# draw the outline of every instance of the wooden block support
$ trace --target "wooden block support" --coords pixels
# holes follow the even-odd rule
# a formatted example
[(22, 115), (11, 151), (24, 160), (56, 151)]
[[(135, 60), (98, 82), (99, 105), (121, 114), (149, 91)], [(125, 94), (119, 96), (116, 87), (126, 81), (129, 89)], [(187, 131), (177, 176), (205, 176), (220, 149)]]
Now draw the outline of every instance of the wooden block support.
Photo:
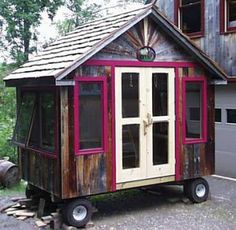
[(47, 224), (40, 220), (38, 220), (34, 223), (40, 228), (41, 227), (45, 227)]
[(37, 215), (38, 218), (41, 218), (42, 217), (44, 213), (45, 203), (45, 199), (41, 198), (40, 198), (38, 210)]

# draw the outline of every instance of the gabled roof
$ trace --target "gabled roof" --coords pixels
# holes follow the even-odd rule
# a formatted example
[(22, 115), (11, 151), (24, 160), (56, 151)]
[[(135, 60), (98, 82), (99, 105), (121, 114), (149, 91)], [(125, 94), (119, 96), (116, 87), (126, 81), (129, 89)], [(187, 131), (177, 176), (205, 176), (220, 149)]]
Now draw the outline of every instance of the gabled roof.
[(152, 17), (153, 20), (182, 47), (191, 55), (205, 67), (208, 71), (212, 73), (215, 78), (222, 79), (226, 79), (227, 75), (218, 66), (215, 62), (214, 62), (185, 35), (181, 31), (159, 12), (158, 8), (152, 3), (141, 8), (127, 12), (125, 12), (90, 22), (78, 27), (72, 32), (68, 33), (66, 36), (62, 37), (52, 44), (41, 53), (34, 58), (23, 65), (18, 69), (7, 76), (4, 80), (13, 80), (29, 78), (37, 79), (47, 77), (53, 77), (56, 81), (60, 81), (72, 71), (82, 64), (136, 24), (148, 16)]

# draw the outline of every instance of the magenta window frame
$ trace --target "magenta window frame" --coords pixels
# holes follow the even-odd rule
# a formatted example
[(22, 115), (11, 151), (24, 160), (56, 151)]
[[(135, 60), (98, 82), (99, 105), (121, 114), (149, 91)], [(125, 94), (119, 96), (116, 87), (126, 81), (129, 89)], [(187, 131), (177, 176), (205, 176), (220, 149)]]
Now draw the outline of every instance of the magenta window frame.
[[(205, 33), (205, 0), (200, 0), (201, 4), (201, 30), (199, 32), (189, 33), (184, 33), (186, 34), (192, 38), (194, 38), (203, 37)], [(178, 19), (180, 15), (181, 17), (181, 1), (183, 0), (175, 0), (174, 3), (174, 17), (175, 25), (179, 27), (182, 31), (181, 25), (179, 25), (179, 21)]]
[[(108, 146), (108, 110), (107, 91), (106, 77), (100, 77), (84, 76), (76, 76), (75, 78), (74, 95), (74, 145), (75, 155), (86, 155), (97, 154), (107, 152)], [(89, 83), (87, 84), (97, 83), (101, 84), (102, 96), (101, 94), (102, 101), (101, 105), (102, 117), (102, 144), (101, 148), (80, 149), (80, 133), (79, 118), (80, 114), (79, 109), (79, 87), (80, 83)]]
[[(183, 115), (183, 144), (189, 144), (202, 143), (206, 143), (207, 141), (207, 83), (205, 78), (203, 77), (183, 77), (182, 85), (183, 93), (183, 111), (182, 109)], [(186, 85), (189, 83), (193, 83), (200, 84), (202, 89), (201, 92), (202, 93), (201, 98), (202, 99), (201, 104), (202, 108), (201, 113), (202, 127), (201, 137), (199, 138), (187, 138), (186, 135)]]

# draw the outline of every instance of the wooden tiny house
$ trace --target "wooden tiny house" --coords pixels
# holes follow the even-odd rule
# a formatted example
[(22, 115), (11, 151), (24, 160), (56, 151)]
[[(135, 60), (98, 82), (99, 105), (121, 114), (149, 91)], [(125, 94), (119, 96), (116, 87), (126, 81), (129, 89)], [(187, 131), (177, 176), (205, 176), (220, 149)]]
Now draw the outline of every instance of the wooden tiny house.
[[(207, 199), (208, 184), (200, 177), (214, 173), (214, 83), (225, 80), (225, 73), (159, 12), (155, 5), (148, 5), (143, 8), (97, 20), (79, 27), (54, 43), (39, 55), (5, 78), (6, 85), (17, 87), (17, 98), (18, 116), (13, 141), (18, 146), (21, 177), (35, 187), (43, 190), (62, 200), (87, 196), (120, 190), (163, 183), (188, 181), (187, 193), (196, 203)], [(77, 205), (89, 208), (84, 199), (82, 203), (73, 203), (68, 205), (65, 213), (71, 213)], [(74, 218), (64, 217), (71, 225), (80, 226), (84, 224)], [(198, 195), (196, 190), (201, 189), (203, 185), (203, 195)], [(196, 191), (192, 194), (193, 186)]]

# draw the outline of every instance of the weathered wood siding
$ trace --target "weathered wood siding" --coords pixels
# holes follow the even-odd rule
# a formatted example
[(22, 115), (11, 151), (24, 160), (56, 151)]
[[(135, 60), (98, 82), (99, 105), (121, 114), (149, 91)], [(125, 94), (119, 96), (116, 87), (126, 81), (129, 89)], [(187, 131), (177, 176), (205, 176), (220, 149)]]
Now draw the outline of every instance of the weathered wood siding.
[(60, 197), (60, 178), (58, 177), (59, 173), (59, 160), (57, 159), (48, 157), (36, 152), (32, 150), (28, 150), (19, 148), (20, 174), (21, 178), (34, 185), (50, 193), (59, 197)]
[[(204, 16), (205, 20), (205, 33), (203, 37), (193, 39), (194, 42), (214, 60), (218, 63), (221, 68), (230, 76), (236, 76), (236, 50), (235, 46), (236, 42), (236, 32), (220, 34), (220, 0), (205, 0), (205, 12)], [(156, 4), (163, 13), (174, 23), (174, 0), (158, 0)]]
[(185, 76), (191, 77), (202, 76), (203, 73), (207, 77), (209, 77), (206, 72), (205, 74), (202, 69), (195, 67), (197, 68), (179, 68), (179, 89), (178, 102), (179, 112), (178, 116), (179, 118), (178, 122), (180, 127), (177, 134), (179, 138), (178, 137), (179, 142), (177, 143), (180, 148), (180, 179), (187, 179), (213, 174), (215, 170), (214, 168), (215, 162), (215, 148), (214, 150), (215, 143), (214, 114), (214, 106), (215, 102), (214, 95), (214, 86), (210, 84), (208, 79), (207, 96), (207, 111), (208, 115), (207, 120), (208, 124), (207, 131), (207, 143), (187, 144), (183, 144), (183, 112), (184, 114), (183, 108), (183, 104), (182, 91), (183, 93), (182, 84), (182, 77)]
[[(117, 39), (92, 58), (96, 60), (102, 59), (109, 60), (133, 60), (137, 61), (137, 50), (145, 46), (149, 46), (153, 48), (156, 52), (156, 56), (155, 60), (160, 62), (165, 61), (191, 61), (194, 59), (189, 55), (180, 47), (173, 41), (173, 39), (166, 35), (157, 25), (150, 17), (147, 21), (143, 20), (135, 26), (129, 30), (122, 36)], [(145, 35), (145, 22), (147, 28), (147, 32)]]
[[(114, 139), (112, 127), (112, 89), (112, 70), (110, 66), (106, 66), (100, 65), (96, 66), (84, 65), (72, 72), (67, 78), (72, 79), (76, 76), (104, 76), (107, 78), (108, 92), (108, 119), (109, 135), (108, 140), (109, 148), (108, 152), (101, 152), (100, 154), (84, 155), (75, 155), (74, 146), (74, 116), (74, 92), (73, 87), (61, 87), (61, 157), (62, 196), (62, 198), (69, 198), (102, 193), (112, 191), (113, 178), (114, 178), (112, 167), (115, 167), (114, 162), (112, 160), (114, 155), (113, 148), (113, 139)], [(92, 58), (95, 60), (110, 60), (119, 61), (117, 60), (137, 61), (136, 50), (144, 46), (148, 45), (154, 48), (157, 54), (155, 61), (157, 62), (174, 61), (191, 62), (192, 58), (169, 37), (165, 35), (163, 31), (158, 29), (153, 21), (149, 18), (148, 23), (147, 36), (144, 35), (144, 21), (142, 21), (122, 36), (117, 39)], [(214, 170), (214, 134), (206, 144), (183, 145), (182, 140), (178, 143), (181, 149), (181, 178), (186, 179), (204, 175), (211, 174)], [(204, 75), (204, 71), (199, 68), (185, 68), (179, 69), (180, 83), (183, 76), (200, 76)], [(214, 99), (210, 95), (214, 96), (211, 85), (208, 92), (212, 92), (209, 96), (209, 108), (208, 114), (209, 118), (209, 126), (212, 133), (213, 122), (210, 118), (213, 112), (214, 104)], [(181, 120), (182, 118), (182, 99), (180, 98), (179, 102)], [(182, 89), (180, 84), (179, 94), (182, 95)], [(182, 127), (178, 135), (182, 137)], [(183, 124), (182, 120), (178, 121)]]
[(108, 92), (108, 144), (108, 151), (97, 154), (85, 155), (75, 155), (74, 146), (74, 124), (74, 100), (73, 87), (62, 87), (61, 90), (61, 166), (62, 188), (62, 199), (102, 193), (112, 191), (112, 176), (113, 178), (112, 169), (112, 142), (113, 138), (112, 127), (112, 96), (111, 89), (112, 91), (111, 74), (111, 67), (99, 66), (93, 67), (83, 67), (78, 69), (74, 74), (82, 76), (104, 76), (107, 78)]

